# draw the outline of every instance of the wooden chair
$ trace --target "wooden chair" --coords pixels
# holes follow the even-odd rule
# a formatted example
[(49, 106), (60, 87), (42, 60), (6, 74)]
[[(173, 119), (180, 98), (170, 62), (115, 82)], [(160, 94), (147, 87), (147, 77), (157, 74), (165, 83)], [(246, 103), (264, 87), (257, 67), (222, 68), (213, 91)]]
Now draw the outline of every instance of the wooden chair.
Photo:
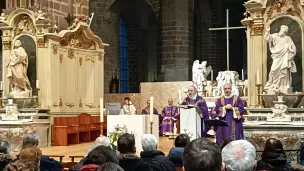
[(183, 167), (175, 167), (176, 169), (176, 171), (183, 171)]
[(66, 146), (69, 144), (78, 144), (79, 142), (78, 120), (78, 117), (55, 117), (54, 120), (54, 126), (53, 124), (54, 130), (54, 145), (57, 146)]
[(78, 122), (79, 122), (78, 126), (79, 136), (79, 142), (89, 142), (90, 140), (90, 123), (91, 115), (84, 113), (81, 114), (77, 116), (78, 118)]
[(53, 159), (58, 158), (59, 158), (59, 160), (62, 164), (63, 160), (64, 156), (65, 157), (64, 155), (45, 155), (48, 156), (51, 158), (55, 158)]
[(95, 141), (96, 138), (100, 136), (101, 132), (101, 129), (100, 116), (91, 116), (90, 121), (90, 139), (91, 141)]

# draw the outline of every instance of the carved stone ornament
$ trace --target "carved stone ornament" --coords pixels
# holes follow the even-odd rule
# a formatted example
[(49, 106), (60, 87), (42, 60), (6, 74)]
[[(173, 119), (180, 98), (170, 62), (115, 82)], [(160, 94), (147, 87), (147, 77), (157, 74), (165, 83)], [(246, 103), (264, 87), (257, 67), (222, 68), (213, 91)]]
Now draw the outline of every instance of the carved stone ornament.
[(98, 60), (101, 61), (103, 60), (105, 53), (106, 52), (99, 52), (98, 55)]
[(20, 35), (22, 33), (35, 34), (36, 32), (35, 26), (31, 18), (27, 15), (25, 15), (21, 16), (16, 22), (16, 25), (14, 31), (14, 36)]
[(83, 107), (82, 100), (81, 98), (79, 101), (79, 107)]
[(269, 11), (267, 13), (267, 21), (283, 15), (287, 15), (296, 16), (300, 18), (302, 18), (301, 15), (301, 11), (299, 7), (298, 6), (298, 1), (294, 0), (274, 0), (271, 6), (270, 7)]
[(60, 42), (60, 45), (65, 46), (73, 47), (75, 48), (88, 49), (95, 50), (96, 48), (95, 42), (87, 38), (87, 36), (80, 30), (77, 31), (70, 35), (63, 37)]
[(60, 63), (64, 62), (63, 61), (63, 54), (60, 54), (59, 57)]
[(1, 13), (0, 18), (0, 22), (5, 22), (7, 18), (7, 16), (3, 13)]
[(298, 142), (300, 141), (299, 137), (297, 135), (293, 134), (266, 134), (260, 133), (262, 134), (252, 134), (250, 137), (250, 139), (259, 150), (263, 150), (265, 145), (266, 140), (270, 138), (273, 138), (278, 139), (282, 142), (283, 146), (284, 149), (287, 150), (293, 149), (297, 149)]
[(62, 107), (63, 105), (62, 98), (60, 98), (59, 101), (59, 106)]
[(7, 50), (11, 49), (11, 41), (5, 41), (1, 44), (3, 44), (3, 50)]
[(74, 54), (74, 49), (68, 49), (68, 57), (69, 59), (73, 59), (75, 57)]
[(54, 55), (58, 54), (58, 47), (59, 49), (58, 45), (54, 44), (52, 47), (53, 49), (53, 53)]
[(252, 26), (251, 35), (262, 35), (264, 30), (264, 24), (257, 24)]
[(45, 42), (44, 38), (39, 38), (37, 42), (38, 49), (39, 48), (44, 48), (45, 46)]
[(86, 56), (85, 59), (85, 61), (92, 61), (90, 62), (95, 63), (95, 57), (91, 56)]

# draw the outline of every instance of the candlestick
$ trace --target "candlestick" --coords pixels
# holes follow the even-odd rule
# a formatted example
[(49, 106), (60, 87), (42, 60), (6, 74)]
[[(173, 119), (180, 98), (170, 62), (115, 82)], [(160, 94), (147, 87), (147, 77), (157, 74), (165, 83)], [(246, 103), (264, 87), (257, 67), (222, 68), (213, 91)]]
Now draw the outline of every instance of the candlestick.
[(211, 70), (211, 81), (213, 81), (213, 70)]
[(242, 68), (242, 80), (244, 80), (244, 70)]
[(2, 110), (4, 108), (3, 103), (3, 99), (2, 101), (3, 95), (3, 90), (1, 88), (0, 92), (1, 94), (0, 107)]
[(259, 74), (259, 70), (257, 70), (256, 75), (256, 85), (261, 85), (260, 75)]
[(256, 84), (257, 90), (258, 103), (257, 107), (262, 108), (263, 108), (263, 105), (261, 93), (261, 89), (262, 85), (260, 84)]
[(104, 107), (103, 104), (104, 106), (103, 101), (103, 100), (104, 99), (100, 98), (100, 122), (104, 122), (103, 121), (104, 112), (103, 114), (104, 110), (103, 111)]
[(38, 90), (39, 86), (39, 80), (36, 80), (36, 87)]
[(153, 134), (153, 122), (150, 122), (150, 134)]
[(151, 95), (150, 100), (150, 124), (152, 122), (153, 124), (153, 98)]

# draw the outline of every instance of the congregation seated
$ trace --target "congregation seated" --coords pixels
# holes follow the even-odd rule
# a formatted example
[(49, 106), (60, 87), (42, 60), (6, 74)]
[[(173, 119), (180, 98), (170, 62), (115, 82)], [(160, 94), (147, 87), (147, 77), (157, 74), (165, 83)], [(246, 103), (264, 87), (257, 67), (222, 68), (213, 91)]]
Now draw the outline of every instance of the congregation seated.
[(141, 143), (143, 150), (140, 154), (141, 158), (144, 162), (148, 164), (152, 171), (175, 171), (175, 168), (172, 162), (166, 157), (164, 153), (158, 150), (157, 149), (158, 144), (157, 140), (155, 136), (151, 134), (144, 134), (142, 137)]
[(226, 145), (222, 150), (222, 159), (225, 166), (226, 171), (252, 171), (255, 169), (256, 161), (255, 162), (256, 154), (256, 150), (253, 145), (249, 142), (245, 140), (235, 140)]
[(219, 146), (216, 143), (212, 142), (206, 138), (199, 138), (192, 141), (185, 147), (183, 155), (184, 171), (221, 171), (224, 167), (222, 163), (221, 151)]
[(110, 147), (101, 145), (93, 149), (85, 158), (83, 162), (83, 166), (81, 167), (80, 171), (94, 171), (100, 165), (110, 162), (118, 164), (119, 162), (116, 154)]
[[(40, 159), (40, 170), (42, 171), (46, 170), (47, 171), (56, 171), (61, 170), (62, 166), (60, 162), (55, 160), (54, 159), (47, 156), (42, 155)], [(22, 148), (20, 152), (21, 154), (24, 149), (33, 147), (37, 147), (39, 143), (39, 135), (34, 131), (32, 132), (30, 132), (24, 135), (22, 141)], [(17, 158), (18, 160), (19, 158), (19, 154)]]
[[(108, 137), (103, 136), (96, 138), (96, 139), (93, 145), (88, 148), (84, 157), (85, 157), (95, 148), (102, 145), (102, 146), (106, 146), (109, 147), (110, 145), (110, 141)], [(83, 164), (84, 160), (84, 158), (82, 158), (76, 165), (69, 169), (69, 171), (80, 171), (81, 168)]]
[[(35, 147), (28, 147), (30, 148), (25, 148), (21, 151), (19, 156), (19, 160), (30, 160), (37, 163), (39, 165), (40, 165), (40, 161), (42, 154), (41, 150), (39, 148)], [(42, 171), (45, 171), (43, 170), (39, 169)]]
[(174, 148), (170, 149), (168, 156), (168, 157), (172, 163), (173, 163), (175, 167), (179, 167), (183, 166), (183, 162), (182, 157), (184, 150), (184, 149), (186, 146), (190, 141), (190, 139), (188, 135), (186, 134), (179, 134), (181, 135), (177, 136), (174, 142)]
[(264, 150), (261, 157), (263, 158), (257, 162), (257, 170), (279, 171), (291, 170), (292, 168), (290, 162), (288, 161), (284, 150), (281, 141), (274, 138), (270, 138), (266, 140)]
[(0, 170), (3, 170), (6, 165), (10, 162), (13, 161), (13, 157), (9, 154), (10, 152), (10, 147), (8, 142), (3, 140), (0, 140)]
[(134, 135), (127, 133), (125, 133), (118, 138), (117, 144), (117, 148), (119, 155), (119, 165), (126, 171), (150, 171), (149, 165), (145, 163), (142, 159), (139, 158), (136, 154), (135, 140)]
[(17, 160), (13, 162), (11, 162), (8, 164), (7, 165), (3, 170), (4, 171), (37, 171), (39, 170), (39, 166), (37, 162), (30, 160)]
[(120, 166), (114, 163), (108, 162), (98, 167), (95, 171), (124, 171)]

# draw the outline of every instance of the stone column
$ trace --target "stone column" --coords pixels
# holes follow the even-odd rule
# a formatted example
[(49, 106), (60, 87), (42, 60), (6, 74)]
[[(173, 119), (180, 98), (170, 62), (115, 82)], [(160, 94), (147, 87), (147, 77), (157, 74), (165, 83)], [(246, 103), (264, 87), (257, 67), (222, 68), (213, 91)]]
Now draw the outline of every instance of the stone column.
[(191, 69), (190, 64), (193, 60), (193, 14), (194, 4), (193, 0), (162, 0), (161, 7), (161, 28), (162, 32), (161, 33), (161, 58), (161, 70), (160, 81), (188, 81), (191, 74)]
[(258, 92), (256, 86), (256, 74), (258, 70), (260, 75), (260, 80), (262, 84), (262, 88), (261, 93), (266, 82), (267, 68), (267, 50), (264, 44), (265, 42), (263, 36), (264, 31), (264, 27), (262, 15), (262, 4), (256, 3), (245, 4), (246, 9), (251, 13), (250, 18), (243, 20), (242, 23), (247, 26), (248, 58), (248, 107), (254, 107), (258, 105)]

